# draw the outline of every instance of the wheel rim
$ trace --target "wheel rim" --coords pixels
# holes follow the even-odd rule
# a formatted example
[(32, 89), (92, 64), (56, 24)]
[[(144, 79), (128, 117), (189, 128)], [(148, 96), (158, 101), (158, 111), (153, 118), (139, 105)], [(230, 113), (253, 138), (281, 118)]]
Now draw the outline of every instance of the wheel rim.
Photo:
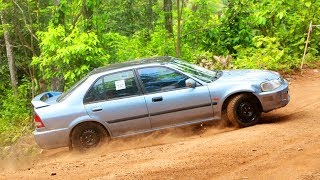
[(253, 122), (256, 118), (258, 114), (257, 109), (257, 108), (254, 104), (250, 102), (245, 101), (240, 103), (237, 109), (237, 114), (239, 118), (240, 121), (244, 123), (248, 123)]
[(100, 138), (98, 134), (95, 130), (89, 129), (88, 129), (84, 131), (83, 132), (80, 136), (80, 141), (83, 146), (87, 148), (93, 147), (97, 146), (100, 140)]

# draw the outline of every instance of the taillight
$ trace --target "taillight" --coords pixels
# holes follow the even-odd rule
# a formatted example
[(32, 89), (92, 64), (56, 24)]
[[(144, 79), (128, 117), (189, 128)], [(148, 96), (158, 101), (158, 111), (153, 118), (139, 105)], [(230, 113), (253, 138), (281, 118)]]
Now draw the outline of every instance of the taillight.
[(37, 128), (40, 128), (45, 127), (39, 115), (35, 114), (34, 115), (34, 121)]

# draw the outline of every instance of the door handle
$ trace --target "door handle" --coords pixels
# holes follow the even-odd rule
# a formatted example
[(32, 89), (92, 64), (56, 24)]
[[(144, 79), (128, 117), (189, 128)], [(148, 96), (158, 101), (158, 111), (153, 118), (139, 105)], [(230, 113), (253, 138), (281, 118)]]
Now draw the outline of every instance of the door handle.
[(92, 111), (95, 112), (102, 111), (102, 107), (95, 107), (97, 108), (93, 108)]
[(152, 102), (158, 102), (163, 100), (163, 97), (153, 97), (152, 100)]

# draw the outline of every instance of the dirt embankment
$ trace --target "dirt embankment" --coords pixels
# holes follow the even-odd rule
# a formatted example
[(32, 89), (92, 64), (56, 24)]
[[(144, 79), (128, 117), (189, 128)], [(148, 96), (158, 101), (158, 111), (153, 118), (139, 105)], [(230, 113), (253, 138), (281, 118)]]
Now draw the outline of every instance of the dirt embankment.
[(262, 123), (252, 127), (241, 129), (221, 128), (214, 124), (212, 125), (196, 126), (165, 131), (113, 141), (100, 149), (84, 154), (79, 154), (62, 149), (45, 151), (35, 159), (25, 164), (11, 164), (7, 161), (0, 173), (0, 179), (67, 179), (75, 178), (82, 179), (191, 179), (313, 179), (320, 179), (320, 72), (309, 70), (302, 76), (294, 76), (290, 78), (290, 86), (291, 102), (287, 107), (273, 111), (263, 116)]

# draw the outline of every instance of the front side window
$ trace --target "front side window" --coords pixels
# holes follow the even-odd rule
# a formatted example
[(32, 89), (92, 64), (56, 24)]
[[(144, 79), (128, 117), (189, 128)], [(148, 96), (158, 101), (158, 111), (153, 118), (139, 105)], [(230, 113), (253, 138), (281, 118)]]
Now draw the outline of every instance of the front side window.
[(134, 75), (132, 71), (123, 71), (125, 72), (121, 72), (108, 75), (102, 77), (97, 81), (95, 83), (90, 89), (87, 93), (84, 100), (85, 103), (97, 101), (106, 100), (123, 97), (127, 96), (131, 96), (139, 94), (139, 92), (135, 79)]
[(185, 81), (189, 78), (188, 77), (180, 73), (168, 68), (164, 67), (150, 67), (146, 68), (138, 69), (138, 73), (143, 83), (144, 88), (146, 93), (150, 93), (160, 91), (166, 91), (186, 87)]

